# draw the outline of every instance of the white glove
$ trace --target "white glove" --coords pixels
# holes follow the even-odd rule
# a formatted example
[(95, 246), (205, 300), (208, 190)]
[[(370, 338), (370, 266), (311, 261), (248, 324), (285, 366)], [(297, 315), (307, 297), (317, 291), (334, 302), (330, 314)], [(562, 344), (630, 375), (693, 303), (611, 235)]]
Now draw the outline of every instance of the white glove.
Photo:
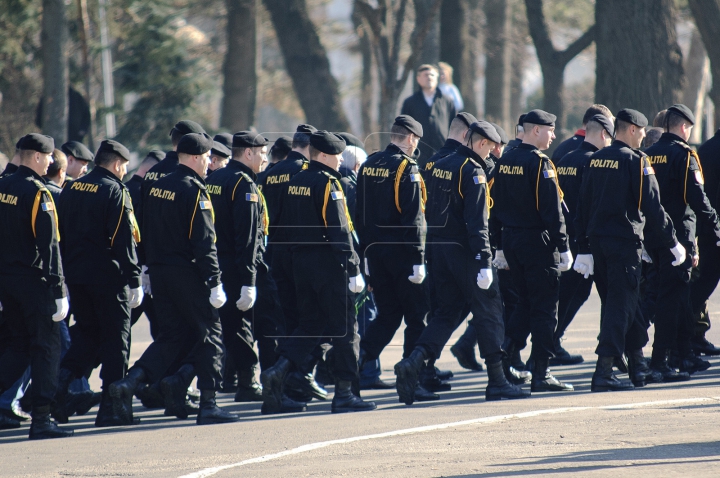
[[(716, 235), (720, 240), (720, 230), (718, 231), (716, 231)], [(720, 246), (720, 241), (718, 241), (716, 245), (719, 246)]]
[(132, 309), (137, 308), (142, 303), (144, 296), (142, 285), (141, 287), (130, 289), (129, 300), (129, 307)]
[(56, 313), (52, 317), (53, 322), (59, 322), (65, 319), (69, 311), (69, 303), (67, 298), (63, 296), (63, 298), (55, 300), (56, 305), (57, 309)]
[(487, 290), (493, 282), (493, 274), (492, 269), (481, 269), (478, 274), (477, 279), (477, 284), (480, 289)]
[(579, 254), (574, 264), (574, 270), (579, 273), (583, 275), (585, 279), (588, 279), (590, 275), (594, 275), (594, 260), (592, 254)]
[(686, 250), (683, 245), (678, 242), (674, 247), (670, 249), (671, 252), (675, 258), (675, 262), (674, 260), (671, 265), (676, 266), (680, 265), (685, 262), (686, 256)]
[(255, 286), (243, 286), (241, 290), (241, 295), (239, 299), (236, 303), (236, 307), (241, 311), (246, 311), (253, 307), (255, 303), (256, 299), (257, 290)]
[(643, 246), (641, 257), (642, 261), (643, 261), (649, 264), (652, 264), (653, 262), (651, 258)]
[(350, 291), (356, 294), (362, 292), (365, 286), (364, 280), (361, 274), (358, 275), (349, 279), (349, 284), (348, 286)]
[(152, 295), (151, 289), (150, 278), (148, 272), (148, 267), (144, 265), (142, 267), (141, 281), (142, 287), (144, 294), (151, 295)]
[(413, 266), (413, 274), (407, 278), (413, 283), (416, 284), (420, 284), (423, 282), (426, 275), (426, 268), (424, 264), (420, 264), (422, 265), (417, 265)]
[(560, 253), (559, 271), (563, 272), (570, 270), (573, 263), (573, 257), (570, 251)]
[(503, 250), (497, 250), (495, 254), (495, 258), (493, 261), (493, 265), (498, 269), (508, 270), (509, 266), (505, 257)]
[(225, 292), (221, 283), (219, 285), (211, 289), (209, 300), (211, 304), (214, 308), (220, 308), (226, 303), (227, 299)]
[(366, 276), (369, 277), (370, 277), (369, 267), (367, 258), (364, 258), (364, 271)]

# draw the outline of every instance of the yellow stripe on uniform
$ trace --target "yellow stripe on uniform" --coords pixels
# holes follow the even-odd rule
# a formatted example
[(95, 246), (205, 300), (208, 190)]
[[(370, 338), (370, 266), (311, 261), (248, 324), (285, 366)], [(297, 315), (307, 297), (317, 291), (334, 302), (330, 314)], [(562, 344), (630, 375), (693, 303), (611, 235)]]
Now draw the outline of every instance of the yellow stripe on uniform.
[(542, 170), (542, 158), (540, 158), (536, 183), (536, 208), (539, 212), (539, 183), (540, 177)]
[(114, 240), (121, 224), (124, 213), (125, 206), (124, 203), (124, 199), (121, 208), (121, 213), (115, 230), (111, 239), (111, 247), (113, 246), (114, 242)]
[(198, 206), (200, 200), (201, 190), (198, 190), (198, 192), (196, 200), (195, 208), (194, 208), (191, 220), (189, 232), (189, 238), (193, 237), (192, 236), (192, 232), (193, 228), (194, 220)]
[(263, 194), (261, 189), (259, 189), (259, 195), (261, 199), (263, 206), (263, 232), (265, 236), (269, 236), (269, 216), (268, 209), (265, 198)]
[(644, 156), (641, 156), (640, 161), (640, 182), (639, 199), (638, 208), (639, 212), (641, 210), (642, 194), (643, 190), (644, 172)]
[(397, 170), (394, 184), (395, 196), (395, 202), (397, 210), (401, 213), (401, 209), (399, 201), (399, 190), (401, 178), (404, 171), (408, 163), (408, 159), (404, 159), (401, 163)]
[(331, 185), (331, 181), (329, 178), (326, 186), (322, 211), (322, 216), (326, 229), (327, 227), (326, 211), (327, 207), (330, 193)]
[[(345, 195), (343, 194), (342, 200), (344, 205), (344, 211), (346, 218), (348, 222), (349, 229), (351, 233), (354, 231), (354, 226), (348, 209), (347, 202)], [(333, 178), (338, 188), (338, 190), (342, 191), (342, 187), (340, 181), (334, 178)]]
[(36, 239), (36, 230), (35, 225), (38, 211), (39, 207), (42, 197), (42, 191), (38, 191), (35, 197), (32, 210), (31, 222), (33, 235)]
[(464, 198), (464, 196), (461, 190), (463, 168), (470, 160), (470, 158), (466, 158), (459, 171), (458, 191), (461, 197)]
[(243, 177), (241, 174), (240, 178), (233, 189), (232, 195), (230, 199), (234, 201), (235, 195), (236, 190), (240, 182), (242, 181)]

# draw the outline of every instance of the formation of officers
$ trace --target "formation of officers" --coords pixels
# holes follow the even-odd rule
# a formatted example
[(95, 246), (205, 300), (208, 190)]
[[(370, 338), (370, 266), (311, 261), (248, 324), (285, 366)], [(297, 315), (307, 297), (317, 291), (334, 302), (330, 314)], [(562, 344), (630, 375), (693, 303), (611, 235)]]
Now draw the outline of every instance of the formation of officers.
[[(549, 366), (582, 362), (562, 347), (561, 338), (595, 282), (602, 304), (593, 391), (628, 390), (651, 383), (681, 381), (710, 365), (698, 356), (720, 354), (703, 336), (710, 324), (705, 304), (720, 279), (720, 226), (698, 154), (687, 145), (695, 119), (687, 107), (675, 104), (662, 114), (663, 134), (653, 146), (640, 151), (648, 121), (640, 112), (625, 108), (614, 115), (603, 105), (593, 105), (585, 114), (583, 129), (556, 149), (564, 154), (553, 161), (543, 153), (554, 139), (555, 116), (538, 109), (521, 116), (514, 141), (498, 126), (464, 112), (452, 117), (446, 144), (430, 158), (417, 157), (424, 128), (408, 114), (395, 118), (386, 148), (367, 157), (358, 138), (299, 125), (292, 138), (281, 137), (271, 146), (267, 138), (249, 131), (211, 137), (194, 121), (179, 121), (171, 131), (172, 152), (151, 151), (128, 183), (122, 183), (131, 154), (121, 143), (106, 139), (94, 155), (78, 144), (62, 145), (74, 161), (95, 162), (91, 172), (56, 183), (45, 178), (56, 151), (53, 138), (33, 133), (20, 138), (15, 156), (0, 180), (0, 299), (3, 315), (0, 331), (0, 392), (9, 390), (30, 366), (31, 439), (66, 437), (74, 433), (63, 426), (76, 411), (70, 384), (101, 366), (102, 391), (95, 426), (134, 425), (133, 396), (145, 406), (182, 419), (194, 414), (198, 424), (228, 423), (240, 419), (216, 405), (216, 393), (234, 391), (236, 402), (262, 402), (262, 414), (302, 412), (311, 399), (327, 400), (326, 384), (333, 384), (332, 413), (374, 410), (376, 405), (361, 398), (359, 373), (378, 357), (405, 320), (403, 359), (395, 365), (396, 389), (402, 404), (439, 399), (438, 391), (450, 390), (449, 375), (433, 365), (451, 336), (471, 313), (466, 331), (450, 349), (463, 367), (483, 371), (473, 352), (477, 343), (488, 374), (485, 400), (528, 398), (531, 393), (574, 390), (551, 375)], [(129, 369), (130, 327), (143, 312), (149, 318), (153, 342)], [(720, 139), (717, 135), (700, 149), (716, 184)], [(73, 316), (70, 347), (61, 358), (60, 323)], [(357, 314), (371, 304), (378, 314), (359, 336)], [(643, 357), (650, 321), (656, 325), (651, 359)], [(523, 364), (519, 354), (532, 335), (530, 359)], [(2, 428), (18, 427), (19, 423), (2, 416)], [(393, 388), (378, 378), (371, 388)], [(199, 395), (190, 388), (196, 377)]]

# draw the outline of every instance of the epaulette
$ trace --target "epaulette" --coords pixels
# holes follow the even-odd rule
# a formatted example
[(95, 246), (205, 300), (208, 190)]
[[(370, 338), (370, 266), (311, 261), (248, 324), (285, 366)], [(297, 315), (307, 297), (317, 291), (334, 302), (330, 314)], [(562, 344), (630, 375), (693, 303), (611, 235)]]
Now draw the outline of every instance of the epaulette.
[(675, 141), (684, 148), (691, 151), (695, 151), (686, 143), (681, 141)]
[(480, 164), (472, 158), (470, 157), (469, 157), (466, 159), (476, 167), (481, 168), (482, 168)]
[(323, 174), (327, 176), (328, 178), (333, 179), (338, 179), (327, 171), (321, 171), (322, 173)]
[(190, 180), (197, 185), (200, 189), (204, 191), (206, 190), (206, 186), (200, 181), (197, 179), (193, 177), (190, 177)]
[(40, 191), (49, 192), (45, 184), (39, 180), (34, 178), (33, 177), (32, 181)]
[(539, 150), (537, 149), (533, 150), (533, 154), (534, 153), (540, 157), (540, 158), (550, 160), (550, 158)]
[(254, 182), (250, 176), (246, 173), (242, 171), (239, 171), (240, 174), (247, 182), (254, 183)]

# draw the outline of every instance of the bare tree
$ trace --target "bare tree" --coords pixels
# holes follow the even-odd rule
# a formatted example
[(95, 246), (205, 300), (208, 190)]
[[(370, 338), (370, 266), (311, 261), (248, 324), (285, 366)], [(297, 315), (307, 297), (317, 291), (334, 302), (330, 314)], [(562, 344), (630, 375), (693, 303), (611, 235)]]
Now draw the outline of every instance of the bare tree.
[(351, 17), (359, 40), (359, 49), (361, 54), (362, 62), (360, 105), (362, 127), (364, 136), (367, 136), (376, 130), (373, 120), (372, 114), (373, 92), (373, 79), (372, 75), (373, 61), (373, 56), (372, 45), (369, 37), (362, 25), (362, 18), (358, 12), (355, 4)]
[(476, 58), (478, 54), (477, 47), (479, 43), (473, 34), (473, 23), (479, 4), (479, 0), (458, 0), (443, 2), (440, 12), (440, 59), (454, 67), (453, 81), (460, 91), (464, 101), (464, 110), (474, 114), (478, 114), (474, 86), (476, 74)]
[(247, 129), (253, 124), (256, 104), (257, 82), (257, 30), (256, 26), (257, 8), (257, 0), (226, 0), (227, 12), (227, 49), (224, 60), (223, 71), (224, 75), (221, 126), (228, 128), (234, 132)]
[(486, 0), (484, 9), (487, 22), (485, 41), (486, 57), (485, 77), (486, 81), (485, 94), (485, 117), (489, 120), (499, 124), (509, 132), (514, 123), (511, 119), (512, 55), (512, 44), (510, 40), (512, 28), (512, 14), (510, 0)]
[(710, 61), (710, 67), (713, 80), (709, 95), (715, 106), (715, 126), (720, 125), (720, 31), (717, 27), (720, 22), (720, 0), (689, 0), (689, 6), (694, 17), (697, 28), (701, 36)]
[(309, 17), (305, 0), (264, 0), (264, 5), (270, 13), (288, 73), (292, 80), (299, 101), (305, 113), (308, 122), (319, 128), (334, 131), (348, 131), (349, 125), (343, 110), (337, 81), (332, 75), (328, 58), (314, 25)]
[[(564, 105), (563, 101), (564, 85), (564, 71), (567, 64), (593, 42), (595, 33), (595, 26), (591, 27), (564, 50), (557, 50), (553, 44), (549, 33), (550, 29), (543, 11), (543, 0), (525, 0), (526, 9), (530, 34), (536, 49), (543, 76), (543, 108), (549, 112), (557, 115), (556, 130), (562, 140), (562, 129), (564, 125)], [(559, 144), (558, 140), (555, 144)]]
[(43, 0), (42, 31), (41, 37), (43, 68), (43, 102), (41, 123), (43, 132), (51, 136), (61, 144), (66, 140), (68, 129), (68, 50), (67, 46), (68, 32), (66, 9), (64, 0)]
[(413, 33), (413, 37), (419, 34), (423, 24), (427, 19), (431, 22), (424, 40), (421, 44), (421, 48), (414, 69), (423, 64), (437, 64), (440, 60), (440, 52), (441, 48), (440, 41), (440, 19), (438, 15), (429, 16), (432, 12), (433, 4), (433, 0), (414, 0), (415, 16), (416, 21)]

